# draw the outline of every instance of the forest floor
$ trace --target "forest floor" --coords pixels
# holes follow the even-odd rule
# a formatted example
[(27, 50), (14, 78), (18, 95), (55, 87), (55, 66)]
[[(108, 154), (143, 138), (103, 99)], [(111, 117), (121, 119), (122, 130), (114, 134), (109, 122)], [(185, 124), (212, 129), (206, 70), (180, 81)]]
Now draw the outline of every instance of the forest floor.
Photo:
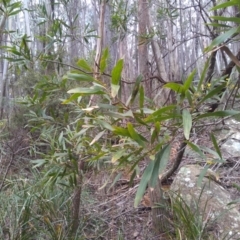
[[(134, 199), (140, 180), (141, 179), (135, 179), (133, 186), (129, 187), (129, 177), (123, 172), (122, 176), (108, 192), (108, 188), (114, 179), (113, 177), (105, 187), (104, 184), (107, 180), (106, 171), (86, 176), (85, 191), (82, 202), (82, 213), (87, 220), (84, 232), (86, 239), (100, 239), (113, 240), (117, 239), (132, 240), (154, 240), (175, 239), (163, 233), (159, 235), (154, 234), (154, 230), (152, 226), (151, 211), (150, 202), (147, 193), (144, 197), (140, 205), (136, 208), (134, 208)], [(213, 164), (211, 168), (215, 168), (220, 178), (221, 184), (231, 195), (233, 200), (240, 198), (240, 191), (236, 186), (240, 186), (240, 179), (239, 175), (240, 167), (240, 158), (228, 156), (222, 151), (222, 155), (225, 156), (225, 162), (221, 164)], [(185, 155), (181, 165), (192, 164), (199, 164), (203, 166), (206, 162), (190, 150), (186, 149)], [(197, 143), (202, 146), (207, 146), (209, 147), (213, 145), (207, 133), (205, 134), (201, 134), (201, 138), (196, 138)], [(177, 153), (176, 146), (173, 146), (171, 159)], [(146, 166), (147, 162), (143, 162), (143, 167)], [(208, 132), (212, 129), (208, 128)]]
[[(136, 177), (133, 182), (133, 185), (129, 186), (129, 182), (130, 178), (128, 169), (122, 169), (114, 173), (109, 169), (103, 169), (97, 172), (95, 171), (90, 171), (84, 175), (84, 184), (82, 193), (81, 210), (81, 228), (85, 239), (120, 240), (160, 240), (175, 239), (174, 234), (171, 236), (164, 233), (156, 235), (152, 226), (151, 209), (150, 201), (147, 192), (138, 208), (134, 208), (134, 201), (138, 186), (140, 181), (140, 177)], [(222, 150), (222, 155), (226, 162), (219, 164), (212, 164), (210, 167), (218, 173), (222, 185), (231, 195), (233, 200), (240, 198), (240, 157), (228, 153)], [(201, 134), (197, 134), (193, 141), (197, 145), (213, 149), (213, 144), (209, 136), (209, 132), (213, 132), (213, 128), (207, 127)], [(204, 166), (207, 160), (202, 159), (195, 153), (191, 150), (187, 148), (182, 162), (180, 167), (187, 164), (196, 164)], [(172, 164), (178, 152), (179, 143), (176, 140), (176, 144), (173, 144), (169, 164)], [(20, 140), (22, 148), (29, 143), (22, 141), (15, 137), (16, 144), (20, 147)], [(149, 162), (142, 161), (140, 167), (142, 173)], [(122, 173), (121, 177), (113, 184), (114, 180), (119, 173)], [(240, 128), (237, 124), (233, 132), (240, 132)], [(30, 174), (31, 170), (25, 168), (26, 175)], [(208, 157), (207, 162), (211, 162), (212, 155)], [(172, 179), (169, 179), (169, 186), (175, 177), (172, 176)], [(15, 169), (19, 169), (19, 165), (13, 166)], [(221, 130), (225, 126), (219, 126)], [(19, 138), (20, 133), (16, 134)], [(223, 136), (228, 135), (224, 133)]]

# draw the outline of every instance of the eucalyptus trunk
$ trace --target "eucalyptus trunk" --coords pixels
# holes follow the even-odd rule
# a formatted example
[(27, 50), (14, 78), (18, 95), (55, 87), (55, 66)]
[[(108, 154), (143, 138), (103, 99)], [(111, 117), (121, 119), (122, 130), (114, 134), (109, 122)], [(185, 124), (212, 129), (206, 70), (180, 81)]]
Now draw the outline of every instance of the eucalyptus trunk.
[(148, 17), (148, 1), (146, 0), (138, 0), (138, 35), (139, 39), (138, 44), (138, 68), (139, 74), (143, 74), (143, 83), (145, 90), (145, 94), (146, 96), (151, 98), (151, 94), (152, 88), (151, 82), (149, 79), (148, 58), (148, 52), (147, 37), (146, 39), (147, 33), (147, 29), (148, 25), (147, 21)]

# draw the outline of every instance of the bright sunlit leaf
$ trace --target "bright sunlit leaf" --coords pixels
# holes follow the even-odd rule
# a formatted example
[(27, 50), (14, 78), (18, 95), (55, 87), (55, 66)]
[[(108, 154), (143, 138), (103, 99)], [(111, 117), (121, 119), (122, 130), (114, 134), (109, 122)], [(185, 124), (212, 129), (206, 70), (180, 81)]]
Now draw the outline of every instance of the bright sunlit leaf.
[(192, 126), (192, 118), (190, 112), (186, 109), (184, 109), (182, 115), (183, 123), (184, 135), (187, 140), (189, 140), (190, 135)]

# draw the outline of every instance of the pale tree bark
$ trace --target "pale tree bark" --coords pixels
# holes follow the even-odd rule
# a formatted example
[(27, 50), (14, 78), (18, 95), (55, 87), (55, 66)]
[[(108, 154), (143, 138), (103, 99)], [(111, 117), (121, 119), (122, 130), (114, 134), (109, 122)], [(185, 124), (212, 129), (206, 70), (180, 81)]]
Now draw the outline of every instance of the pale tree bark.
[(2, 40), (4, 28), (7, 20), (7, 15), (5, 14), (4, 13), (0, 20), (0, 45), (2, 42)]
[[(98, 30), (98, 36), (96, 49), (96, 53), (94, 61), (94, 77), (97, 79), (99, 79), (100, 75), (99, 70), (101, 57), (103, 48), (104, 36), (104, 20), (105, 14), (106, 2), (107, 1), (103, 0), (100, 5), (99, 21)], [(94, 95), (91, 95), (89, 103), (89, 107), (90, 106), (93, 104), (94, 100)]]
[[(157, 36), (155, 34), (154, 36), (151, 40), (151, 46), (153, 54), (154, 59), (156, 64), (157, 74), (156, 74), (159, 79), (161, 79), (166, 82), (168, 81), (168, 78), (166, 70), (165, 62), (164, 62), (162, 57), (162, 53), (157, 40)], [(161, 106), (166, 100), (169, 94), (169, 90), (162, 88), (155, 93), (154, 100), (157, 105)], [(148, 11), (148, 32), (152, 32), (154, 28), (153, 26), (152, 19), (150, 12), (150, 8)], [(158, 83), (154, 85), (154, 89), (157, 89), (159, 85), (159, 82), (156, 82)]]
[[(32, 33), (31, 35), (30, 25), (29, 16), (29, 12), (27, 11), (28, 7), (28, 0), (24, 0), (23, 5), (24, 3), (24, 11), (25, 23), (26, 33), (29, 38), (30, 36), (30, 41), (31, 40), (31, 37)], [(28, 48), (31, 49), (31, 42), (29, 41), (27, 44), (28, 44)]]
[(97, 41), (96, 52), (94, 64), (94, 73), (96, 78), (100, 77), (99, 76), (99, 69), (101, 57), (103, 47), (104, 37), (104, 20), (106, 4), (105, 0), (103, 0), (100, 5), (100, 14), (99, 18), (98, 33), (98, 37)]
[[(4, 118), (3, 117), (3, 98), (5, 82), (7, 77), (7, 68), (8, 64), (7, 60), (2, 60), (0, 66), (0, 101), (0, 119)], [(7, 20), (7, 16), (4, 12), (0, 19), (0, 46), (4, 45), (3, 44), (4, 39), (5, 35), (4, 33), (5, 27)], [(0, 52), (3, 57), (4, 51), (5, 50), (0, 49)]]
[[(78, 10), (81, 9), (81, 1), (77, 0), (72, 0), (72, 1), (68, 3), (65, 7), (66, 8), (67, 16), (70, 28), (69, 31), (69, 53), (68, 60), (69, 64), (74, 64), (79, 56), (79, 50), (80, 48), (82, 52), (84, 48), (83, 46), (80, 46), (80, 42), (78, 39), (80, 34), (79, 34), (81, 27), (80, 29), (80, 24), (79, 24), (81, 12)], [(84, 19), (81, 19), (81, 23), (84, 27), (85, 24)]]
[[(148, 1), (144, 0), (139, 0), (139, 7), (138, 11), (139, 21), (139, 35), (138, 60), (139, 72), (142, 73), (145, 78), (145, 80), (149, 80), (148, 55), (148, 50), (145, 37), (143, 37), (147, 35), (147, 29), (150, 33), (152, 29), (151, 23), (152, 24), (149, 12)], [(158, 234), (165, 230), (168, 230), (169, 224), (166, 220), (168, 216), (167, 202), (164, 198), (160, 180), (159, 179), (155, 187), (150, 189), (150, 196), (152, 208), (152, 217), (153, 227), (156, 233)], [(162, 60), (162, 55), (159, 48), (154, 38), (151, 42), (152, 49), (156, 64), (158, 75), (162, 78), (167, 79), (167, 75), (166, 73), (165, 66)], [(146, 96), (151, 98), (152, 94), (152, 80), (145, 82)], [(166, 99), (166, 91), (164, 95)], [(159, 207), (159, 203), (162, 205)]]
[(6, 103), (6, 87), (8, 76), (8, 60), (4, 59), (3, 65), (2, 80), (1, 78), (0, 89), (0, 108), (1, 110), (0, 115), (0, 119), (4, 118), (4, 112), (5, 108), (4, 107)]
[(174, 53), (173, 49), (174, 49), (173, 43), (174, 45), (173, 32), (173, 27), (169, 19), (168, 18), (167, 25), (167, 30), (168, 28), (167, 35), (167, 40), (168, 38), (167, 44), (168, 52), (169, 50), (168, 59), (169, 63), (168, 64), (168, 77), (170, 81), (174, 81), (175, 77), (175, 68), (178, 67), (174, 65)]
[(185, 57), (183, 45), (184, 39), (185, 31), (183, 27), (183, 21), (184, 21), (183, 17), (182, 2), (183, 1), (179, 0), (179, 28), (181, 33), (179, 39), (181, 44), (180, 45), (178, 48), (178, 54), (179, 58), (178, 60), (180, 65), (179, 69), (179, 73), (182, 78), (184, 70), (184, 65)]
[[(47, 16), (47, 20), (45, 23), (45, 32), (44, 36), (46, 39), (47, 40), (47, 35), (53, 23), (55, 16), (55, 0), (47, 0), (45, 1), (45, 5)], [(47, 62), (47, 65), (45, 69), (45, 75), (50, 75), (55, 73), (56, 71), (55, 64), (52, 62)], [(48, 41), (45, 42), (44, 51), (46, 56), (51, 57), (54, 55), (54, 47), (51, 47), (51, 49), (48, 45), (49, 43)], [(52, 60), (54, 60), (53, 58)]]
[(117, 59), (116, 60), (116, 56), (117, 50), (116, 52), (117, 45), (117, 41), (113, 42), (113, 32), (111, 29), (111, 10), (110, 1), (107, 1), (105, 6), (104, 23), (104, 32), (103, 45), (103, 49), (108, 48), (109, 50), (109, 54), (110, 60), (109, 58), (107, 69), (110, 73), (115, 64)]
[(131, 92), (132, 88), (131, 90), (130, 84), (128, 84), (128, 80), (130, 79), (134, 79), (135, 75), (134, 70), (133, 72), (134, 66), (133, 68), (134, 64), (132, 61), (130, 54), (130, 50), (128, 46), (128, 41), (126, 36), (125, 38), (121, 39), (119, 39), (118, 48), (119, 52), (118, 56), (120, 59), (124, 59), (124, 67), (122, 73), (122, 79), (124, 79), (124, 82), (121, 83), (121, 91), (120, 96), (121, 94), (121, 99), (123, 102), (127, 102), (129, 95), (130, 97)]
[[(8, 102), (7, 96), (8, 96), (7, 92), (8, 90), (7, 85), (8, 87), (8, 69), (9, 63), (7, 59), (4, 59), (3, 62), (3, 67), (1, 76), (0, 87), (0, 119), (7, 116), (4, 115), (5, 109), (6, 111), (6, 106)], [(12, 19), (8, 18), (7, 23), (7, 29), (11, 29), (11, 20)], [(6, 45), (9, 46), (10, 46), (10, 40), (9, 33), (6, 37)]]
[(157, 72), (160, 77), (165, 81), (168, 81), (167, 73), (166, 71), (165, 64), (163, 60), (161, 51), (157, 41), (156, 35), (151, 41), (151, 45), (154, 57), (156, 64)]
[(152, 90), (151, 81), (149, 81), (148, 57), (148, 52), (147, 37), (146, 39), (147, 33), (147, 23), (148, 13), (147, 15), (148, 7), (148, 1), (146, 0), (138, 0), (138, 34), (139, 38), (138, 45), (138, 68), (139, 74), (142, 74), (144, 82), (145, 94), (147, 97), (151, 98), (151, 92)]

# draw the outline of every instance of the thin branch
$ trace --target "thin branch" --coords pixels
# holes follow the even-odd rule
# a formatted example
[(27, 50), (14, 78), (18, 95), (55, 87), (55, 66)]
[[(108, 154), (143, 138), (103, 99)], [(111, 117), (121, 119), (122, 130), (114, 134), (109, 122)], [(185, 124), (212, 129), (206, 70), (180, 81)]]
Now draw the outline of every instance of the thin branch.
[(170, 169), (165, 173), (163, 175), (160, 180), (162, 183), (167, 180), (167, 179), (173, 175), (173, 174), (178, 168), (183, 158), (184, 153), (187, 145), (187, 143), (184, 138), (181, 144), (179, 148), (179, 149), (176, 159)]

